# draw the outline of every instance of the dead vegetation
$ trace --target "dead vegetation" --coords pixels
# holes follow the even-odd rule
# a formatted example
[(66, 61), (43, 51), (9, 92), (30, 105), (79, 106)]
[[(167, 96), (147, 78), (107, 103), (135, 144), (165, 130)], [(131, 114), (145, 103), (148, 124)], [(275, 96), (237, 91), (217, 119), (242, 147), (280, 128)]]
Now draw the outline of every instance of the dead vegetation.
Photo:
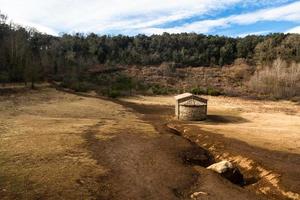
[[(187, 92), (195, 92), (200, 94), (216, 96), (222, 94), (229, 96), (234, 96), (249, 97), (259, 99), (287, 99), (299, 101), (300, 91), (300, 68), (299, 63), (288, 63), (278, 57), (271, 65), (259, 66), (251, 65), (244, 60), (246, 59), (236, 59), (235, 63), (221, 67), (191, 67), (179, 68), (173, 63), (164, 63), (159, 66), (128, 66), (125, 72), (128, 76), (141, 81), (146, 84), (151, 85), (155, 85), (160, 88), (163, 92), (153, 94), (169, 94)], [(151, 94), (151, 92), (146, 93), (146, 95)]]
[(300, 64), (292, 63), (288, 65), (286, 62), (280, 59), (274, 61), (273, 65), (269, 67), (265, 67), (262, 69), (258, 70), (250, 80), (249, 82), (249, 86), (251, 90), (259, 93), (263, 95), (267, 95), (276, 98), (292, 98), (300, 95)]
[[(85, 119), (80, 112), (80, 104), (85, 102), (84, 99), (75, 96), (60, 94), (55, 94), (51, 89), (43, 89), (43, 91), (34, 91), (30, 93), (22, 94), (14, 94), (9, 97), (0, 97), (6, 99), (1, 101), (0, 150), (1, 159), (0, 168), (0, 193), (3, 199), (34, 199), (41, 198), (56, 199), (63, 198), (75, 199), (82, 195), (85, 199), (90, 196), (90, 189), (94, 188), (97, 181), (90, 177), (96, 177), (105, 172), (104, 168), (99, 167), (82, 146), (84, 142), (80, 135), (82, 130), (96, 122), (96, 118)], [(79, 181), (83, 175), (87, 177), (85, 180), (87, 187), (82, 187), (78, 184), (73, 184)]]
[(151, 85), (159, 85), (159, 87), (166, 90), (165, 94), (176, 93), (180, 93), (184, 91), (190, 92), (194, 89), (202, 90), (204, 94), (208, 94), (207, 90), (213, 90), (219, 93), (224, 93), (228, 95), (247, 95), (246, 89), (244, 86), (244, 82), (249, 80), (255, 70), (255, 67), (250, 66), (240, 59), (236, 61), (235, 65), (220, 67), (196, 67), (176, 68), (175, 64), (169, 63), (164, 63), (159, 66), (133, 66), (129, 67), (124, 71), (127, 75), (136, 79), (141, 80), (145, 83)]

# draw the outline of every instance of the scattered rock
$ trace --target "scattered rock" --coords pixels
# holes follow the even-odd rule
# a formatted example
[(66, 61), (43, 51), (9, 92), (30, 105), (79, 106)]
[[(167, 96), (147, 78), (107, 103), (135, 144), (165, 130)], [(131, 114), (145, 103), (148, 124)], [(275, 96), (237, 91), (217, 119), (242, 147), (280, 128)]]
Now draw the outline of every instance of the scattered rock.
[(195, 193), (191, 194), (191, 197), (190, 195), (191, 199), (197, 199), (198, 196), (203, 195), (209, 195), (207, 194), (209, 193), (200, 191), (198, 192), (193, 192)]
[(235, 184), (242, 185), (244, 185), (244, 180), (243, 176), (238, 168), (234, 166), (233, 165), (231, 162), (225, 160), (211, 165), (208, 167), (207, 168), (220, 174), (224, 177), (230, 181)]
[(76, 180), (77, 184), (82, 185), (84, 185), (84, 181), (79, 179)]
[(220, 174), (221, 174), (228, 170), (228, 169), (232, 169), (233, 167), (232, 163), (228, 161), (224, 161), (226, 160), (216, 163), (213, 164), (206, 168), (212, 170)]

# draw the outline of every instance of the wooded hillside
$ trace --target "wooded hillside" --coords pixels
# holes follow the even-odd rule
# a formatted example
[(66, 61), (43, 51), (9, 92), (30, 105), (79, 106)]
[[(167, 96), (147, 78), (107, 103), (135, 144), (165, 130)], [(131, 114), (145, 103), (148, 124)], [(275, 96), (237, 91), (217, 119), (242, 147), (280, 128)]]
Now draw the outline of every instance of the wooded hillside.
[(119, 35), (115, 36), (104, 35), (102, 36), (92, 33), (87, 35), (78, 33), (73, 35), (65, 34), (58, 37), (40, 33), (32, 28), (25, 28), (12, 23), (8, 24), (6, 15), (0, 14), (0, 83), (17, 82), (29, 82), (33, 85), (35, 81), (54, 80), (62, 81), (65, 79), (79, 81), (86, 80), (86, 72), (92, 66), (103, 64), (109, 67), (119, 65), (125, 66), (130, 65), (138, 65), (142, 66), (155, 65), (159, 65), (165, 62), (172, 63), (173, 67), (177, 68), (188, 67), (213, 67), (233, 64), (237, 58), (243, 58), (249, 65), (258, 66), (271, 66), (275, 59), (280, 58), (288, 63), (295, 63), (300, 62), (300, 34), (290, 34), (276, 33), (263, 36), (257, 36), (253, 35), (242, 38), (234, 38), (190, 33), (153, 35), (149, 36), (144, 35), (130, 36)]

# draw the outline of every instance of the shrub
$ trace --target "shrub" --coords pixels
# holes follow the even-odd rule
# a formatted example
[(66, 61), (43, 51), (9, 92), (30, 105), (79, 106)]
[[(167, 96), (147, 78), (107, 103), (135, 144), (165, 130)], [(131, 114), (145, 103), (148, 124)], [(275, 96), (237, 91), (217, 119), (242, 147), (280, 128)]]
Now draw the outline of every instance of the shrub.
[(112, 90), (108, 92), (108, 97), (112, 98), (116, 98), (120, 96), (121, 96), (121, 95), (120, 91), (116, 90)]
[(300, 95), (300, 64), (292, 63), (294, 64), (289, 65), (281, 59), (276, 59), (271, 67), (265, 67), (255, 73), (249, 81), (248, 86), (253, 92), (275, 98), (289, 98)]
[(144, 92), (145, 91), (150, 88), (149, 87), (148, 85), (141, 81), (137, 81), (135, 87), (136, 90)]
[(198, 95), (204, 94), (202, 95), (205, 95), (218, 96), (222, 94), (223, 93), (218, 90), (213, 88), (209, 88), (205, 89), (204, 88), (196, 87), (197, 88), (193, 88), (189, 91), (193, 94)]
[(221, 92), (217, 90), (212, 88), (208, 88), (207, 91), (207, 95), (216, 96), (218, 96), (222, 94)]
[(66, 79), (62, 82), (61, 82), (60, 86), (62, 87), (69, 88), (77, 92), (86, 92), (92, 90), (94, 88), (92, 84), (88, 82), (84, 81), (78, 82), (80, 81), (74, 81), (73, 79), (73, 81)]
[(115, 83), (113, 83), (113, 87), (114, 87), (118, 90), (130, 91), (132, 90), (134, 86), (134, 82), (133, 79), (124, 75), (119, 75), (116, 79)]
[(156, 95), (164, 95), (172, 93), (175, 93), (175, 90), (171, 88), (162, 86), (158, 84), (153, 84), (155, 85), (148, 85), (148, 93), (150, 93)]
[(196, 95), (207, 94), (207, 91), (205, 89), (198, 87), (194, 88), (193, 87), (190, 91), (191, 93)]
[(153, 94), (158, 95), (163, 95), (168, 94), (168, 90), (165, 88), (157, 86), (153, 87), (151, 87)]
[(76, 91), (77, 92), (85, 92), (89, 91), (93, 89), (93, 85), (91, 83), (87, 82), (79, 82), (74, 85), (76, 87), (70, 88)]
[(60, 83), (60, 86), (65, 88), (69, 88), (71, 84), (71, 81), (70, 80), (65, 78), (66, 79), (62, 79), (64, 80)]

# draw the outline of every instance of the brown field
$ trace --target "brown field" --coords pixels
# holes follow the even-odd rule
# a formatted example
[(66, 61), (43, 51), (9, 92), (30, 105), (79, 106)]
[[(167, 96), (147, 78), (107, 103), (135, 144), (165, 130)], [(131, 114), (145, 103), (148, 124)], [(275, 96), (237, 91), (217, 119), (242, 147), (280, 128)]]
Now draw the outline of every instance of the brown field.
[[(287, 101), (273, 101), (251, 100), (247, 100), (239, 98), (225, 97), (221, 97), (203, 96), (208, 99), (208, 112), (209, 118), (206, 122), (192, 123), (202, 128), (201, 129), (216, 133), (222, 134), (226, 137), (238, 139), (246, 142), (252, 145), (273, 150), (277, 150), (300, 154), (300, 107), (299, 103)], [(123, 100), (140, 104), (174, 106), (174, 100), (172, 96), (138, 96), (140, 97), (127, 98)]]
[[(173, 110), (172, 97), (137, 97), (111, 101), (99, 98), (92, 94), (86, 95), (77, 95), (55, 90), (47, 85), (33, 91), (21, 87), (9, 90), (0, 96), (0, 199), (190, 199), (191, 193), (200, 191), (204, 199), (264, 199), (263, 193), (269, 198), (280, 199), (298, 199), (299, 180), (298, 171), (290, 169), (299, 166), (300, 142), (300, 123), (299, 104), (288, 102), (267, 102), (220, 97), (209, 97), (209, 118), (206, 122), (194, 123), (177, 122), (172, 119)], [(258, 168), (265, 174), (266, 181), (255, 171), (243, 170), (247, 176), (262, 179), (244, 188), (234, 185), (217, 175), (201, 167), (209, 163), (205, 148), (217, 158), (229, 158), (243, 168), (247, 162)], [(203, 163), (198, 166), (184, 162), (188, 155), (192, 157), (204, 155)], [(184, 137), (172, 134), (165, 126), (166, 123), (184, 132)], [(286, 154), (292, 163), (284, 175), (281, 170)], [(282, 152), (287, 153), (278, 158), (275, 163), (278, 168), (270, 169), (269, 160)], [(257, 150), (263, 157), (270, 156), (265, 163), (250, 155)], [(239, 146), (239, 154), (226, 147), (227, 142), (233, 147)], [(220, 149), (226, 156), (217, 151), (221, 140), (224, 148)], [(197, 141), (204, 135), (214, 139)], [(283, 180), (269, 176), (282, 174)], [(277, 189), (276, 194), (271, 192), (273, 186)], [(215, 137), (214, 134), (225, 136), (224, 138)], [(246, 142), (242, 144), (230, 139)], [(245, 150), (247, 145), (251, 145), (251, 149)], [(216, 150), (212, 149), (213, 144)]]
[[(136, 132), (140, 131), (147, 135), (153, 134), (154, 130), (151, 126), (141, 122), (131, 113), (127, 111), (120, 105), (99, 99), (87, 98), (56, 91), (50, 88), (42, 88), (37, 91), (22, 91), (17, 90), (9, 95), (0, 96), (0, 193), (1, 199), (37, 199), (41, 198), (60, 199), (88, 199), (97, 196), (98, 177), (104, 174), (107, 169), (96, 161), (86, 147), (86, 141), (83, 133), (92, 127), (99, 132), (96, 136), (104, 140), (109, 139), (121, 130), (132, 129)], [(98, 126), (99, 121), (104, 125)]]

